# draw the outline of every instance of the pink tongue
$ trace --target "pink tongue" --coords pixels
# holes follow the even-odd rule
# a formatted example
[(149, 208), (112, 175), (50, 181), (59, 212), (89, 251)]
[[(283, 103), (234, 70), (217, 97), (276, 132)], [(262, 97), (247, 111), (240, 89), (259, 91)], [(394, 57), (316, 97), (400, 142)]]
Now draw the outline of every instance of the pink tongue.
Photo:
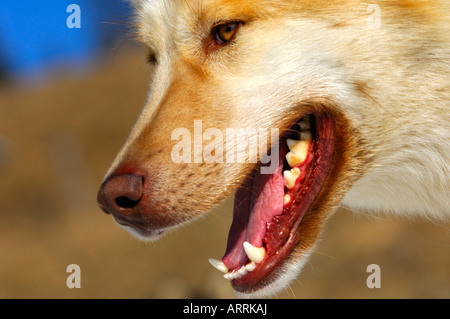
[(262, 247), (267, 224), (276, 216), (282, 214), (284, 202), (284, 179), (282, 175), (284, 155), (281, 154), (280, 164), (275, 173), (263, 175), (258, 172), (243, 186), (238, 189), (235, 196), (233, 219), (229, 234), (227, 247), (225, 255), (222, 260), (229, 269), (234, 269), (239, 268), (247, 262), (248, 258), (243, 248), (243, 244), (246, 240), (256, 247)]

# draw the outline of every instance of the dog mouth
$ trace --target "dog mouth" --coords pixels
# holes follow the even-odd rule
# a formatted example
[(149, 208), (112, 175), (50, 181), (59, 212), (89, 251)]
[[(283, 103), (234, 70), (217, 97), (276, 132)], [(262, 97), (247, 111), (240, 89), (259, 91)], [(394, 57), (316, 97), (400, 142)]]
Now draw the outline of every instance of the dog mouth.
[(226, 251), (221, 260), (210, 259), (210, 263), (219, 270), (225, 273), (224, 277), (229, 280), (236, 291), (245, 294), (256, 292), (268, 286), (283, 274), (283, 264), (289, 260), (294, 249), (302, 239), (302, 234), (298, 231), (299, 226), (322, 188), (330, 167), (334, 146), (334, 124), (330, 116), (325, 113), (318, 113), (305, 115), (289, 129), (287, 134), (280, 139), (279, 152), (279, 164), (273, 174), (261, 174), (260, 166), (254, 169), (245, 182), (236, 190), (232, 224), (230, 228)]

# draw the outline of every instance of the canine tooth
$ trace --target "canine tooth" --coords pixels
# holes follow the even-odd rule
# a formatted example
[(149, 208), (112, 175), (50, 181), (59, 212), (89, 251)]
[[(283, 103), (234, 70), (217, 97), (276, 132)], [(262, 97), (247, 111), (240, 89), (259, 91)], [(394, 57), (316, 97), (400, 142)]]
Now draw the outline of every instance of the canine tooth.
[(208, 260), (211, 265), (218, 270), (226, 274), (227, 274), (229, 270), (227, 266), (221, 261), (213, 258), (211, 258)]
[(266, 255), (266, 251), (264, 247), (260, 247), (260, 248), (255, 247), (248, 242), (244, 242), (243, 246), (245, 251), (247, 255), (250, 260), (256, 263), (260, 263), (264, 258)]
[(300, 169), (296, 167), (288, 171), (284, 171), (284, 178), (286, 183), (286, 187), (289, 189), (290, 189), (294, 188), (295, 185), (297, 180), (300, 175)]

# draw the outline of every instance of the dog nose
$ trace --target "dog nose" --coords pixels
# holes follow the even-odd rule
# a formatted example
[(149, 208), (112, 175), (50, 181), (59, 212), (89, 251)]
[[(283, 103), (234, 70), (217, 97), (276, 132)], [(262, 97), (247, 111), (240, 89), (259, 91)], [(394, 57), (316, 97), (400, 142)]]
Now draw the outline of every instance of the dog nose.
[(137, 215), (139, 212), (139, 203), (142, 199), (144, 187), (144, 177), (140, 175), (128, 173), (129, 174), (122, 174), (113, 176), (105, 181), (100, 188), (97, 199), (99, 205), (105, 213), (123, 217), (131, 217)]

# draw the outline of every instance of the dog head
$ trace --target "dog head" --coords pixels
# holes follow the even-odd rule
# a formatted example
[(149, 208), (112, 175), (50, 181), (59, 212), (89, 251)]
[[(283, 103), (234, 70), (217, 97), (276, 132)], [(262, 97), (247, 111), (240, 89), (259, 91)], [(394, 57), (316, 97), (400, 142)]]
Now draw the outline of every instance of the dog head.
[(138, 37), (148, 48), (153, 72), (148, 101), (129, 137), (107, 174), (98, 195), (99, 204), (119, 224), (141, 239), (154, 239), (166, 231), (200, 216), (236, 191), (233, 223), (230, 229), (227, 249), (221, 261), (211, 261), (218, 268), (223, 270), (237, 292), (247, 296), (264, 296), (282, 289), (299, 271), (313, 249), (325, 222), (358, 180), (370, 172), (376, 155), (390, 143), (379, 136), (397, 124), (385, 120), (393, 116), (380, 105), (378, 92), (392, 91), (383, 80), (396, 63), (385, 59), (384, 50), (374, 50), (384, 41), (382, 31), (368, 29), (366, 7), (362, 8), (356, 1), (328, 1), (325, 5), (313, 1), (242, 1), (204, 0), (188, 1), (136, 0)]

